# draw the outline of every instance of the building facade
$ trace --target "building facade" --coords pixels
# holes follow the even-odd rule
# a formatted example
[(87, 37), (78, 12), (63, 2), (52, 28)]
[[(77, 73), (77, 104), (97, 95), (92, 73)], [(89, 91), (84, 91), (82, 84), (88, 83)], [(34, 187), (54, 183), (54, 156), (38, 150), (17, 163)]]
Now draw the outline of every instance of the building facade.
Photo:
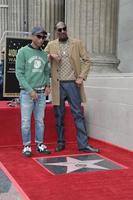
[[(71, 36), (77, 37), (82, 39), (85, 45), (91, 56), (93, 72), (99, 72), (97, 73), (108, 72), (133, 72), (132, 65), (132, 56), (130, 52), (133, 47), (132, 39), (133, 25), (133, 19), (132, 10), (133, 4), (132, 0), (88, 0), (27, 0), (0, 0), (0, 16), (1, 20), (0, 27), (0, 40), (6, 31), (6, 35), (15, 35), (16, 32), (30, 32), (31, 28), (35, 25), (40, 25), (44, 26), (47, 31), (51, 34), (51, 39), (55, 38), (54, 37), (54, 25), (57, 21), (61, 20), (65, 20), (69, 28), (69, 32)], [(1, 41), (1, 48), (4, 46)]]

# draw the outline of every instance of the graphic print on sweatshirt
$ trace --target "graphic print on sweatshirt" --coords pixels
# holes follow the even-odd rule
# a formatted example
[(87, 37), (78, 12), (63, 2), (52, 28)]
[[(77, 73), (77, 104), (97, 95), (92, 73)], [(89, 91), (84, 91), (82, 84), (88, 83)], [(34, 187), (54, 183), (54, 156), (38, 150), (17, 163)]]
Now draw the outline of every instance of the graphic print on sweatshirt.
[(33, 66), (32, 71), (33, 72), (42, 72), (43, 70), (43, 66), (45, 65), (45, 61), (40, 57), (38, 56), (35, 56), (31, 57), (28, 61), (28, 63), (32, 65)]

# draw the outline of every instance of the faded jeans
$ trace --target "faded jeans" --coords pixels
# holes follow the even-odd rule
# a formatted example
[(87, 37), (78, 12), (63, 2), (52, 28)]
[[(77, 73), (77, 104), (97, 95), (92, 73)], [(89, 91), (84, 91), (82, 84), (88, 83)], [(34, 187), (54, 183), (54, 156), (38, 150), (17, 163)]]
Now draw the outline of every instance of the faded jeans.
[(23, 145), (29, 145), (31, 142), (31, 119), (32, 113), (34, 114), (35, 126), (35, 142), (39, 144), (39, 143), (43, 143), (44, 137), (44, 118), (46, 101), (46, 97), (43, 91), (38, 93), (38, 98), (36, 101), (32, 100), (32, 99), (28, 92), (24, 90), (21, 90), (20, 95), (21, 114), (21, 127), (22, 135)]

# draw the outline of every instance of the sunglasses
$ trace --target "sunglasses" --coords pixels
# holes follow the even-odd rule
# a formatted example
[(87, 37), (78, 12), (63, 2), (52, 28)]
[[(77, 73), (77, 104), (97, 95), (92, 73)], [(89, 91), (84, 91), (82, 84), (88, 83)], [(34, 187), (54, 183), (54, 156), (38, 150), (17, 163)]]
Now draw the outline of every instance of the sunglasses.
[(35, 36), (39, 39), (43, 39), (43, 41), (46, 37), (47, 36), (37, 35)]
[(58, 28), (57, 30), (58, 32), (62, 32), (62, 30), (65, 31), (68, 29), (65, 27), (61, 28)]

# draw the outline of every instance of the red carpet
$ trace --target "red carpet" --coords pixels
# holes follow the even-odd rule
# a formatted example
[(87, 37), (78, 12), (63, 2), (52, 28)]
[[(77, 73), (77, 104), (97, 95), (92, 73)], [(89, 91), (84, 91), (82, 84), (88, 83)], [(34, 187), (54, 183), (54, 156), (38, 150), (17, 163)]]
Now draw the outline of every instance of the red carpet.
[[(129, 168), (117, 170), (103, 171), (76, 173), (65, 174), (61, 175), (52, 175), (34, 160), (35, 157), (43, 157), (43, 155), (36, 152), (33, 144), (33, 158), (25, 158), (21, 154), (20, 136), (17, 136), (17, 131), (19, 128), (19, 118), (17, 113), (19, 108), (13, 108), (12, 112), (15, 117), (15, 119), (18, 124), (11, 125), (14, 127), (5, 127), (8, 122), (9, 118), (8, 114), (6, 114), (5, 121), (2, 122), (1, 111), (4, 112), (1, 108), (0, 113), (0, 121), (2, 128), (0, 126), (0, 137), (2, 140), (2, 143), (0, 139), (0, 161), (5, 167), (15, 180), (22, 189), (25, 194), (32, 200), (98, 200), (133, 200), (133, 153), (102, 142), (91, 139), (90, 142), (93, 145), (101, 149), (101, 155), (115, 162), (127, 167)], [(59, 153), (54, 153), (55, 141), (55, 136), (50, 136), (51, 132), (48, 131), (47, 134), (48, 147), (52, 150), (52, 154), (49, 157), (55, 156), (79, 154), (77, 150), (77, 146), (74, 141), (75, 140), (75, 136), (70, 137), (76, 133), (72, 131), (71, 127), (73, 123), (70, 123), (67, 136), (68, 142), (65, 150)], [(68, 124), (69, 118), (73, 119), (68, 114), (66, 122)], [(52, 125), (48, 127), (51, 128), (52, 134), (56, 133), (53, 130)], [(14, 137), (12, 128), (16, 131)], [(52, 141), (50, 144), (50, 138), (51, 137)], [(69, 106), (68, 109), (67, 115), (69, 112)], [(9, 108), (9, 113), (12, 111)], [(15, 144), (16, 141), (16, 146), (11, 146)], [(4, 138), (7, 140), (2, 139)]]
[[(1, 134), (3, 135), (0, 140), (0, 146), (11, 145), (21, 145), (22, 143), (21, 138), (20, 119), (20, 110), (19, 106), (15, 107), (9, 107), (6, 101), (0, 101), (0, 125), (1, 123), (0, 130), (0, 136)], [(56, 141), (56, 130), (54, 112), (53, 107), (51, 104), (47, 104), (46, 108), (45, 119), (45, 140), (48, 144), (49, 142), (51, 143)], [(66, 104), (65, 124), (66, 138), (66, 140), (70, 142), (71, 141), (75, 140), (76, 130), (74, 126), (74, 123), (73, 118), (70, 111), (70, 107)], [(34, 144), (34, 120), (32, 120), (32, 141)]]
[[(9, 147), (0, 147), (0, 159), (3, 164), (19, 185), (31, 200), (43, 199), (44, 200), (63, 200), (61, 199), (68, 200), (86, 200), (90, 199), (97, 200), (133, 200), (133, 162), (133, 153), (125, 151), (112, 146), (107, 145), (103, 143), (91, 140), (91, 144), (100, 147), (102, 151), (101, 154), (114, 161), (127, 166), (128, 169), (95, 172), (89, 173), (68, 174), (55, 176), (50, 174), (49, 172), (45, 170), (39, 165), (31, 158), (28, 159), (23, 157), (21, 154), (21, 148)], [(76, 144), (68, 144), (66, 150), (61, 153), (54, 153), (50, 155), (52, 156), (59, 155), (63, 154), (68, 155), (80, 153), (76, 149)], [(34, 151), (34, 157), (41, 156)], [(50, 144), (49, 148), (53, 150), (54, 146)]]

